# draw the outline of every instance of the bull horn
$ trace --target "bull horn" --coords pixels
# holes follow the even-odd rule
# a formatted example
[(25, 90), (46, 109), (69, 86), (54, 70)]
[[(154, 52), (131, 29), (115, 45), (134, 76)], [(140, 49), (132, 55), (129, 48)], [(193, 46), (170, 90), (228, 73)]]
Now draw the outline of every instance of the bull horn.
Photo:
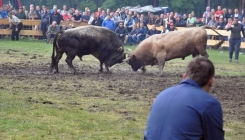
[(119, 47), (118, 50), (118, 51), (122, 51), (123, 49), (123, 47)]

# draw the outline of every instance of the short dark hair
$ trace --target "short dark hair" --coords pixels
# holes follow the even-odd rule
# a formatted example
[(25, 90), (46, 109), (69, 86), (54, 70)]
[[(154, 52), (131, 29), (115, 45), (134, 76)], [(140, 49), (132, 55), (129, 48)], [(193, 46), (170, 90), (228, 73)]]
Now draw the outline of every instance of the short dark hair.
[(187, 78), (189, 78), (197, 82), (201, 87), (205, 86), (214, 75), (215, 73), (215, 69), (213, 64), (208, 58), (202, 57), (197, 57), (193, 59), (192, 59), (187, 66), (186, 70), (186, 74)]
[(238, 20), (238, 17), (235, 17), (233, 18)]

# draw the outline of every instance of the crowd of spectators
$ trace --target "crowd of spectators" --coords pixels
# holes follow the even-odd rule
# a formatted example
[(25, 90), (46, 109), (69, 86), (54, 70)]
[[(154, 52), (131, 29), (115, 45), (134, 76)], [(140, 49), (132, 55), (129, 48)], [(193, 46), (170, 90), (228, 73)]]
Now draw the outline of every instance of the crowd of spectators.
[[(221, 6), (217, 6), (217, 10), (206, 7), (206, 11), (204, 12), (202, 17), (196, 17), (194, 12), (187, 14), (180, 14), (177, 12), (163, 13), (159, 15), (155, 15), (151, 12), (145, 13), (139, 13), (136, 11), (132, 11), (123, 8), (119, 8), (115, 11), (111, 11), (109, 8), (104, 10), (99, 7), (96, 12), (91, 12), (87, 6), (84, 11), (74, 8), (68, 9), (66, 5), (63, 5), (62, 9), (59, 9), (56, 4), (51, 9), (44, 5), (41, 7), (32, 5), (31, 3), (29, 13), (24, 5), (17, 10), (13, 10), (13, 5), (5, 5), (2, 7), (0, 7), (0, 19), (7, 18), (9, 11), (14, 11), (16, 17), (20, 19), (37, 19), (41, 20), (41, 24), (35, 28), (43, 31), (43, 39), (48, 42), (46, 34), (49, 36), (56, 33), (60, 30), (65, 30), (70, 28), (74, 28), (73, 24), (66, 25), (59, 26), (62, 21), (72, 21), (72, 23), (79, 23), (84, 22), (90, 25), (100, 26), (105, 27), (117, 33), (118, 38), (125, 43), (132, 44), (137, 44), (141, 41), (150, 36), (154, 34), (162, 34), (177, 29), (174, 27), (197, 27), (205, 25), (212, 27), (216, 29), (225, 29), (231, 25), (234, 17), (238, 17), (239, 21), (245, 29), (245, 24), (244, 11), (239, 12), (238, 8), (233, 10), (231, 9), (221, 8)], [(160, 26), (162, 28), (161, 31), (155, 28)], [(49, 31), (52, 29), (57, 29), (57, 31)], [(53, 28), (58, 25), (60, 28)], [(151, 25), (149, 30), (147, 25)]]

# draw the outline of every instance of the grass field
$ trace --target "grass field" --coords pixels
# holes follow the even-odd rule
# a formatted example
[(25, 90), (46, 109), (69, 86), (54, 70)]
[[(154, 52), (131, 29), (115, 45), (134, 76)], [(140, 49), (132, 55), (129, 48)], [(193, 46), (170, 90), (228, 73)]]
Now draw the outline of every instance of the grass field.
[[(74, 64), (77, 69), (84, 72), (85, 74), (72, 75), (64, 61), (64, 56), (60, 62), (60, 74), (47, 74), (51, 59), (52, 45), (37, 41), (26, 41), (13, 42), (6, 40), (0, 40), (0, 54), (1, 58), (0, 65), (0, 140), (9, 140), (54, 139), (111, 140), (137, 140), (142, 139), (151, 103), (151, 99), (155, 97), (159, 92), (168, 87), (179, 83), (183, 72), (187, 63), (192, 57), (189, 57), (184, 60), (178, 59), (167, 62), (164, 71), (164, 77), (157, 77), (158, 67), (147, 67), (148, 72), (144, 75), (132, 72), (130, 68), (127, 64), (123, 64), (117, 65), (111, 68), (113, 74), (98, 74), (99, 63), (93, 56), (84, 56), (82, 63), (77, 57), (74, 61)], [(212, 94), (221, 100), (224, 112), (224, 128), (226, 132), (226, 140), (244, 140), (245, 136), (245, 105), (244, 96), (245, 92), (244, 88), (245, 68), (245, 54), (240, 54), (239, 64), (233, 63), (228, 63), (228, 52), (221, 49), (219, 50), (208, 50), (209, 57), (215, 63), (217, 83), (213, 90)], [(131, 47), (127, 46), (126, 48), (134, 49), (136, 47)]]

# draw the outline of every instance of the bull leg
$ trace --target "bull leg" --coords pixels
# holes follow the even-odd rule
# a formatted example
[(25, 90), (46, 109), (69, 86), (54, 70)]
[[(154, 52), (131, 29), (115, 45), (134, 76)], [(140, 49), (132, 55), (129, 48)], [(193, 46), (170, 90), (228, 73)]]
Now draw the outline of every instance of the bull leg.
[(55, 58), (55, 65), (54, 63), (55, 69), (55, 73), (59, 73), (58, 68), (58, 64), (60, 59), (61, 59), (64, 52), (57, 52), (57, 54)]
[(209, 56), (206, 51), (206, 44), (203, 46), (197, 46), (197, 47), (199, 54), (200, 54), (205, 57), (208, 58)]
[(105, 64), (104, 62), (105, 66), (107, 73), (110, 73), (109, 68), (107, 63), (105, 61)]
[(74, 74), (78, 73), (77, 72), (72, 63), (72, 62), (75, 57), (76, 56), (72, 56), (68, 55), (67, 56), (66, 60), (65, 60), (69, 67), (73, 70)]
[(145, 66), (144, 65), (141, 69), (144, 74), (146, 70)]
[(163, 76), (163, 69), (165, 64), (165, 60), (166, 54), (164, 53), (160, 53), (157, 57), (159, 68), (159, 72), (158, 76), (161, 77), (159, 76)]
[(103, 63), (104, 62), (100, 61), (100, 70), (99, 70), (101, 74), (103, 71)]

